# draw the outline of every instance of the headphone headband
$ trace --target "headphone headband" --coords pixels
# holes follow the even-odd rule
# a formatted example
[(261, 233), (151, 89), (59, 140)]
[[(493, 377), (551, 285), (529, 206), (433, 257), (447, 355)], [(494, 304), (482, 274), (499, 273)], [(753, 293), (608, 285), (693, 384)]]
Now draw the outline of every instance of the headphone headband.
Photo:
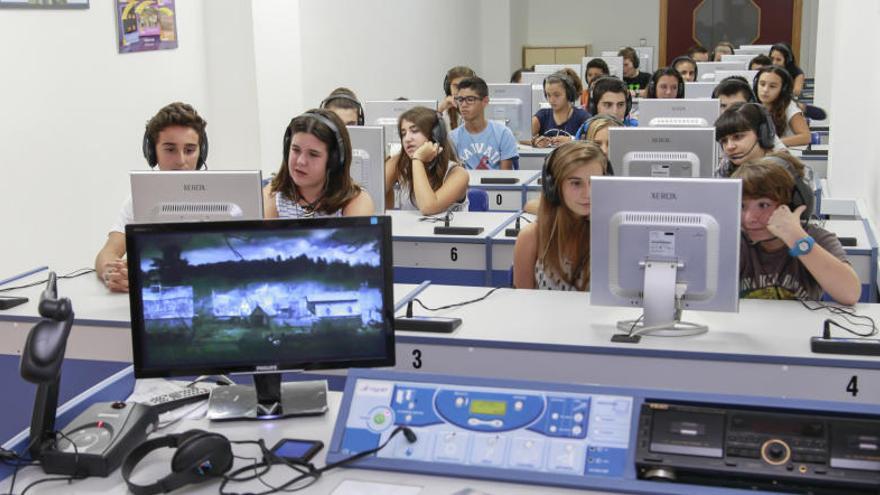
[[(148, 164), (152, 169), (158, 165), (158, 156), (156, 150), (157, 143), (154, 142), (149, 133), (149, 128), (146, 128), (142, 141), (142, 153)], [(208, 141), (205, 129), (199, 130), (193, 127), (189, 127), (197, 132), (199, 136), (199, 155), (197, 160), (196, 169), (199, 170), (206, 168), (206, 161), (208, 154)], [(177, 124), (172, 124), (166, 127), (169, 127)]]
[(657, 98), (656, 87), (660, 79), (664, 76), (668, 76), (675, 77), (677, 81), (677, 87), (676, 98), (680, 99), (684, 97), (684, 93), (685, 87), (684, 80), (680, 73), (676, 70), (672, 64), (670, 66), (659, 69), (653, 74), (647, 88), (647, 97), (653, 99)]
[(335, 100), (343, 100), (351, 102), (356, 106), (357, 114), (357, 125), (364, 125), (365, 119), (365, 115), (363, 107), (358, 99), (344, 93), (332, 93), (320, 103), (320, 109), (328, 109), (327, 106)]
[(543, 83), (545, 98), (547, 97), (547, 91), (546, 87), (548, 83), (560, 83), (563, 85), (566, 95), (566, 99), (572, 104), (577, 101), (577, 91), (574, 84), (566, 73), (556, 72), (545, 77)]
[(339, 128), (333, 121), (314, 110), (310, 110), (293, 119), (285, 132), (283, 143), (284, 147), (284, 162), (287, 163), (289, 159), (289, 151), (293, 135), (292, 125), (295, 120), (302, 117), (309, 117), (314, 119), (328, 127), (335, 136), (336, 150), (328, 150), (327, 172), (342, 173), (345, 166), (345, 157), (346, 149), (344, 141)]
[(605, 92), (623, 93), (625, 97), (626, 109), (624, 116), (625, 118), (629, 116), (632, 106), (632, 97), (624, 81), (614, 76), (601, 76), (593, 81), (590, 89), (589, 110), (591, 114), (596, 115), (600, 113), (597, 106), (600, 98)]
[(802, 205), (806, 206), (805, 210), (801, 213), (800, 218), (802, 223), (806, 223), (812, 215), (815, 201), (814, 191), (807, 181), (805, 176), (798, 173), (789, 161), (779, 156), (771, 155), (767, 155), (762, 160), (770, 161), (781, 166), (792, 177), (793, 183), (793, 187), (789, 204), (789, 209), (793, 212)]

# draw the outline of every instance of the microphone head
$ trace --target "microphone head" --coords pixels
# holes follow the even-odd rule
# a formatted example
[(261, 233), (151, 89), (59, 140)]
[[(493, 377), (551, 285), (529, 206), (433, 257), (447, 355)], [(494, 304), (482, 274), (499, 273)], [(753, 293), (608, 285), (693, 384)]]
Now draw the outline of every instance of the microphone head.
[(407, 427), (403, 427), (402, 430), (403, 433), (409, 443), (415, 443), (417, 440), (417, 436), (411, 429)]

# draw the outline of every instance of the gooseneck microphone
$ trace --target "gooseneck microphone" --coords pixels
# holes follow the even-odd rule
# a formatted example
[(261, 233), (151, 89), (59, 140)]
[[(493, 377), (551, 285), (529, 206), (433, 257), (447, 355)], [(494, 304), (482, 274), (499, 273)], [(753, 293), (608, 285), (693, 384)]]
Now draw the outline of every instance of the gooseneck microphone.
[(754, 144), (749, 149), (749, 150), (743, 153), (739, 153), (730, 155), (728, 155), (728, 159), (733, 160), (739, 160), (749, 155), (758, 144), (758, 143), (757, 139)]

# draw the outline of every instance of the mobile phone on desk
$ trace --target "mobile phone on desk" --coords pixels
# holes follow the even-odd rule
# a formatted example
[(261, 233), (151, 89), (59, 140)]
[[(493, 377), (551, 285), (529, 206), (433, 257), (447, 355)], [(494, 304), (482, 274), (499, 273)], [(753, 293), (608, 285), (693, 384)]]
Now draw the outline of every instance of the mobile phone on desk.
[(280, 440), (271, 450), (275, 455), (292, 463), (299, 464), (306, 464), (323, 448), (324, 444), (318, 440), (309, 440), (284, 438)]
[(4, 296), (0, 295), (0, 310), (10, 309), (28, 302), (28, 298), (19, 296)]

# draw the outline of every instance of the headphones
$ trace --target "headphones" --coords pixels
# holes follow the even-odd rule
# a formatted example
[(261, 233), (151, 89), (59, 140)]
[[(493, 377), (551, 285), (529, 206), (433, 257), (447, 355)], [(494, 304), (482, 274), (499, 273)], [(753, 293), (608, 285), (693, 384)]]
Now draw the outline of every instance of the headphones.
[(729, 76), (720, 81), (713, 90), (712, 95), (712, 99), (718, 99), (720, 95), (733, 95), (741, 92), (747, 94), (747, 102), (752, 103), (758, 103), (754, 92), (752, 88), (744, 77), (733, 75), (735, 76)]
[(756, 132), (758, 139), (758, 143), (764, 150), (772, 150), (775, 145), (776, 133), (773, 121), (767, 109), (762, 104), (753, 102), (743, 103), (734, 111), (741, 113), (744, 108), (750, 107), (757, 108), (761, 115), (761, 121)]
[(680, 99), (684, 97), (685, 85), (684, 79), (678, 71), (674, 69), (674, 65), (668, 67), (662, 68), (655, 71), (647, 87), (647, 98), (653, 99), (657, 98), (656, 90), (656, 86), (660, 78), (664, 76), (672, 76), (676, 78), (677, 82), (677, 87), (676, 98)]
[(773, 52), (774, 50), (778, 51), (782, 53), (784, 58), (784, 62), (786, 69), (795, 63), (794, 60), (794, 56), (791, 50), (787, 44), (783, 43), (775, 43), (771, 48), (768, 54)]
[(450, 73), (454, 70), (458, 69), (458, 72), (462, 72), (464, 74), (459, 76), (455, 76), (454, 78), (465, 77), (476, 77), (476, 73), (471, 69), (467, 67), (454, 67), (448, 71), (444, 77), (443, 86), (444, 92), (446, 96), (452, 96)]
[[(142, 143), (143, 155), (151, 168), (158, 166), (158, 157), (156, 151), (156, 145), (149, 134), (149, 130), (145, 130)], [(206, 161), (208, 154), (208, 142), (206, 133), (203, 128), (201, 131), (197, 131), (199, 135), (199, 154), (196, 169), (199, 170), (206, 168)], [(194, 130), (197, 130), (193, 127), (188, 127)]]
[(691, 57), (687, 55), (680, 55), (682, 56), (675, 57), (668, 66), (674, 69), (678, 63), (684, 62), (688, 62), (692, 64), (694, 68), (694, 81), (699, 81), (698, 71), (698, 67), (696, 61)]
[(559, 206), (561, 203), (561, 197), (554, 177), (552, 171), (552, 166), (555, 153), (560, 148), (556, 147), (546, 157), (543, 163), (541, 175), (541, 180), (543, 199), (553, 206)]
[(446, 126), (441, 113), (435, 111), (435, 116), (437, 121), (432, 128), (431, 133), (431, 140), (441, 146), (445, 144), (447, 140), (447, 131)]
[(632, 56), (632, 64), (634, 69), (638, 69), (640, 65), (639, 55), (637, 51), (630, 47), (622, 49), (618, 52), (618, 56), (625, 58), (628, 56), (622, 52), (629, 52)]
[[(131, 493), (138, 495), (151, 495), (173, 491), (189, 484), (201, 482), (220, 477), (230, 470), (233, 464), (233, 455), (229, 439), (219, 434), (194, 429), (182, 433), (169, 435), (145, 441), (132, 450), (123, 462), (121, 473)], [(164, 447), (176, 448), (171, 463), (171, 473), (163, 478), (149, 485), (138, 485), (130, 480), (131, 474), (138, 463), (151, 452)]]
[(365, 116), (363, 106), (356, 98), (344, 93), (332, 93), (320, 103), (320, 109), (327, 109), (327, 105), (335, 100), (345, 100), (351, 102), (356, 106), (357, 112), (357, 125), (363, 126), (365, 121)]
[(292, 127), (295, 120), (304, 117), (313, 118), (328, 127), (333, 133), (335, 137), (336, 145), (335, 149), (329, 151), (327, 163), (327, 173), (342, 173), (345, 165), (345, 144), (339, 129), (333, 121), (316, 111), (310, 110), (293, 119), (286, 129), (283, 140), (284, 151), (283, 149), (284, 164), (287, 164), (289, 159), (289, 151), (291, 144), (293, 133)]
[(761, 75), (766, 73), (771, 72), (779, 76), (782, 82), (780, 94), (778, 98), (783, 98), (786, 94), (790, 99), (793, 83), (793, 81), (791, 76), (786, 69), (771, 65), (763, 68), (759, 69), (753, 80), (753, 84), (752, 88), (756, 98), (758, 94), (758, 84)]
[(793, 180), (794, 186), (791, 192), (791, 199), (789, 205), (789, 209), (793, 212), (800, 206), (806, 206), (805, 210), (801, 213), (800, 219), (802, 224), (806, 224), (812, 216), (815, 200), (814, 191), (803, 175), (798, 174), (790, 162), (778, 156), (770, 156), (763, 158), (769, 160), (783, 167), (789, 173)]
[(614, 76), (602, 76), (593, 81), (590, 89), (589, 108), (589, 112), (594, 115), (599, 114), (597, 106), (600, 98), (605, 92), (624, 93), (626, 105), (625, 117), (629, 115), (633, 104), (632, 97), (629, 90), (624, 81)]
[(574, 84), (566, 74), (557, 72), (546, 76), (543, 82), (544, 96), (548, 99), (546, 87), (548, 83), (561, 83), (565, 90), (567, 101), (573, 104), (578, 99), (577, 91)]
[(601, 114), (601, 113), (593, 116), (585, 121), (578, 130), (574, 138), (576, 140), (586, 139), (586, 136), (589, 132), (590, 127), (594, 122), (601, 121), (608, 121), (615, 127), (625, 127), (625, 123), (611, 114)]

